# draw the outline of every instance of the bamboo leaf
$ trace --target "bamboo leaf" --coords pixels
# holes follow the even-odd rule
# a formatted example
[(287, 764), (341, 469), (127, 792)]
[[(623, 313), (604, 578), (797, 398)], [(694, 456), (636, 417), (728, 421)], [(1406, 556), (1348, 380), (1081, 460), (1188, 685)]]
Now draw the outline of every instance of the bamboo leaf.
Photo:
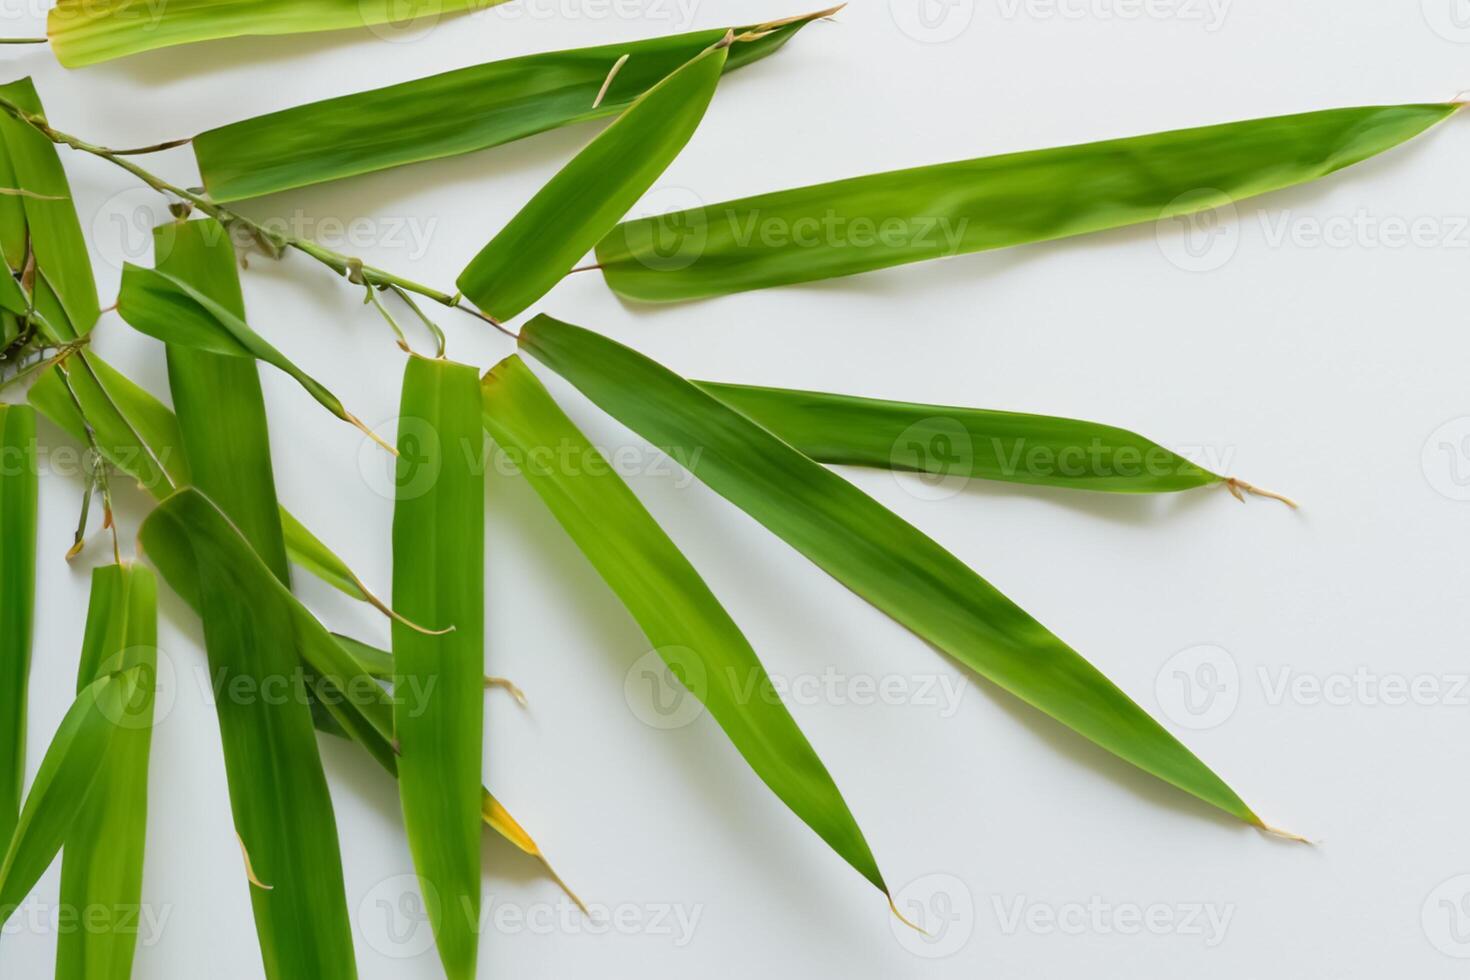
[(522, 312), (555, 285), (642, 196), (688, 142), (703, 117), (716, 88), (731, 45), (731, 35), (726, 35), (641, 95), (537, 193), (527, 205), (473, 259), (456, 282), (463, 294), (490, 316), (504, 321)]
[(808, 391), (694, 381), (699, 388), (754, 421), (803, 454), (818, 462), (924, 473), (947, 480), (982, 479), (1041, 486), (1125, 493), (1168, 493), (1223, 483), (1227, 480), (1135, 433), (1108, 425), (1060, 417), (892, 401)]
[(148, 778), (157, 665), (157, 585), (150, 570), (131, 563), (95, 568), (78, 679), (78, 693), (125, 659), (139, 668), (137, 690), (98, 768), (97, 779), (67, 835), (63, 853), (60, 908), (85, 912), (86, 928), (59, 931), (56, 980), (130, 980), (137, 937), (136, 918), (141, 902), (148, 795)]
[[(775, 690), (751, 645), (697, 572), (606, 461), (601, 464), (573, 468), (526, 465), (520, 469), (564, 529), (627, 608), (667, 666), (705, 706), (752, 769), (787, 806), (866, 879), (886, 895), (889, 891), (859, 826), (828, 771), (780, 698), (751, 697), (748, 692)], [(483, 383), (484, 425), (498, 444), (522, 460), (536, 460), (549, 446), (558, 452), (570, 449), (576, 458), (602, 460), (596, 449), (565, 415), (519, 358), (512, 355), (487, 374)]]
[[(37, 274), (38, 305), (64, 341), (86, 334), (101, 315), (88, 250), (72, 200), (70, 186), (53, 143), (34, 128), (4, 113), (0, 113), (0, 140), (10, 173), (5, 175), (6, 185), (30, 192), (26, 197), (6, 197), (7, 204), (0, 206), (0, 242), (13, 269), (21, 268), (29, 251), (34, 257)], [(0, 86), (0, 95), (33, 115), (44, 116), (44, 110), (30, 78)], [(40, 295), (55, 299), (56, 310), (48, 310)]]
[[(49, 13), (47, 31), (57, 58), (64, 66), (74, 68), (160, 48), (230, 37), (294, 34), (398, 24), (405, 20), (403, 6), (391, 0), (167, 0), (59, 0)], [(412, 19), (437, 19), (442, 16), (489, 7), (505, 0), (417, 0), (411, 5)]]
[[(476, 972), (480, 899), (480, 847), (484, 648), (484, 510), (483, 437), (477, 372), (470, 366), (412, 356), (405, 368), (398, 439), (397, 497), (392, 527), (394, 607), (415, 622), (454, 627), (451, 633), (430, 636), (395, 623), (392, 628), (395, 700), (393, 721), (400, 748), (398, 764), (400, 796), (408, 839), (417, 874), (437, 890), (439, 902), (429, 902), (429, 918), (449, 980), (471, 980)], [(404, 696), (408, 691), (423, 692), (421, 699)]]
[(1066, 237), (1196, 212), (1320, 178), (1406, 142), (1457, 111), (1458, 103), (1338, 109), (1197, 128), (894, 171), (756, 196), (621, 224), (598, 244), (597, 257), (610, 286), (623, 297), (653, 302), (677, 301), (855, 274), (906, 263)]
[(0, 847), (10, 840), (20, 814), (25, 773), (27, 718), (27, 697), (31, 655), (35, 589), (38, 483), (34, 411), (25, 406), (0, 405)]
[(1234, 791), (1091, 664), (942, 547), (840, 477), (813, 462), (752, 421), (642, 355), (592, 332), (540, 315), (521, 330), (521, 347), (563, 376), (608, 413), (683, 463), (692, 473), (871, 604), (957, 660), (1117, 756), (1244, 821), (1265, 827)]
[[(187, 581), (200, 614), (213, 681), (235, 826), (254, 877), (268, 887), (249, 886), (266, 976), (275, 980), (356, 977), (335, 818), (314, 735), (305, 675), (297, 655), (297, 621), (278, 599), (279, 580), (259, 575), (260, 560), (226, 519), (197, 490), (183, 490), (163, 501), (144, 521), (138, 540), (149, 556), (166, 555), (188, 571), (159, 567), (168, 582)], [(212, 522), (198, 516), (206, 508), (215, 510)]]
[[(307, 104), (221, 126), (195, 136), (192, 144), (204, 185), (213, 200), (223, 203), (492, 147), (566, 125), (617, 114), (657, 82), (726, 36), (727, 30), (719, 29), (513, 58), (465, 68), (391, 86)], [(734, 29), (737, 35), (759, 35), (729, 51), (726, 72), (774, 54), (806, 24), (836, 11), (824, 11), (771, 24)], [(593, 101), (615, 62), (628, 57), (598, 106)]]
[[(320, 404), (335, 416), (348, 422), (376, 439), (342, 404), (339, 399), (251, 329), (242, 318), (219, 302), (180, 279), (160, 269), (149, 269), (128, 263), (124, 267), (117, 311), (134, 328), (169, 345), (227, 357), (258, 359), (279, 369), (293, 378)], [(191, 222), (178, 226), (186, 230), (191, 225), (202, 226), (213, 222)]]
[(115, 737), (124, 729), (119, 720), (128, 717), (129, 705), (136, 703), (146, 668), (124, 661), (117, 669), (84, 688), (64, 717), (46, 752), (23, 808), (0, 871), (0, 925), (8, 920), (55, 858), (84, 809)]

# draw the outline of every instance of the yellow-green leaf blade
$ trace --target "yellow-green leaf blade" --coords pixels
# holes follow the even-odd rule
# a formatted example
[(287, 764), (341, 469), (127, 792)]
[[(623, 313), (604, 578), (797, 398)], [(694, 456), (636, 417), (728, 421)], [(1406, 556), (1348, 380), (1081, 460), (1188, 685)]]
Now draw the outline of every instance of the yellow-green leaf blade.
[(982, 479), (1023, 484), (1120, 493), (1166, 493), (1213, 485), (1225, 479), (1135, 433), (1108, 425), (1069, 418), (903, 402), (810, 391), (698, 381), (695, 385), (759, 424), (809, 458), (826, 464), (853, 465), (922, 473), (945, 480)]
[(478, 377), (473, 367), (412, 356), (405, 369), (398, 432), (397, 496), (392, 529), (394, 606), (405, 618), (432, 628), (454, 627), (448, 634), (428, 635), (395, 621), (392, 627), (395, 693), (394, 726), (399, 742), (399, 790), (409, 844), (417, 872), (438, 894), (426, 903), (440, 955), (450, 980), (472, 980), (476, 973), (480, 895), (480, 847), (484, 650), (484, 510), (483, 435)]
[[(886, 894), (888, 889), (863, 834), (832, 777), (778, 695), (750, 697), (748, 691), (774, 691), (770, 678), (747, 639), (697, 572), (609, 464), (576, 467), (524, 466), (522, 472), (565, 530), (626, 607), (667, 666), (705, 706), (755, 773), (788, 807), (867, 880)], [(519, 358), (512, 355), (485, 376), (483, 384), (485, 426), (499, 445), (524, 461), (551, 457), (543, 453), (571, 452), (576, 459), (602, 460), (597, 450), (565, 415)]]
[[(192, 144), (202, 179), (212, 199), (224, 203), (500, 145), (555, 128), (618, 113), (657, 82), (724, 37), (728, 31), (719, 29), (506, 59), (337, 98), (310, 103), (218, 127), (195, 136)], [(800, 29), (829, 10), (774, 25), (734, 28), (735, 32), (765, 35), (731, 49), (725, 72), (775, 54)], [(597, 97), (615, 62), (629, 56), (598, 103)]]
[(1261, 823), (1230, 787), (1085, 659), (942, 547), (846, 481), (796, 451), (757, 424), (642, 355), (591, 332), (542, 315), (521, 330), (521, 347), (562, 375), (608, 413), (667, 452), (678, 452), (692, 473), (877, 608), (967, 666), (1121, 758), (1246, 822)]
[(125, 659), (139, 666), (139, 685), (98, 768), (97, 780), (65, 840), (61, 877), (61, 908), (85, 911), (87, 928), (62, 930), (58, 936), (56, 980), (130, 980), (138, 936), (137, 917), (141, 902), (148, 801), (148, 779), (157, 660), (157, 583), (150, 569), (132, 563), (94, 569), (78, 682), (79, 692)]
[[(391, 25), (403, 20), (403, 7), (392, 0), (148, 0), (60, 0), (49, 12), (47, 32), (58, 60), (66, 67), (79, 67), (155, 49), (228, 37), (267, 36)], [(438, 17), (472, 9), (488, 7), (505, 0), (417, 0), (412, 7), (415, 19)]]
[(717, 86), (731, 46), (724, 40), (712, 45), (644, 93), (557, 174), (471, 261), (456, 281), (461, 292), (487, 314), (504, 321), (520, 313), (546, 293), (623, 217), (685, 146), (702, 119)]
[(1083, 234), (1195, 212), (1316, 179), (1400, 145), (1456, 112), (1458, 103), (1340, 109), (1261, 119), (881, 173), (756, 196), (621, 224), (598, 244), (597, 257), (610, 286), (622, 296), (650, 302), (677, 301), (856, 274), (906, 263)]

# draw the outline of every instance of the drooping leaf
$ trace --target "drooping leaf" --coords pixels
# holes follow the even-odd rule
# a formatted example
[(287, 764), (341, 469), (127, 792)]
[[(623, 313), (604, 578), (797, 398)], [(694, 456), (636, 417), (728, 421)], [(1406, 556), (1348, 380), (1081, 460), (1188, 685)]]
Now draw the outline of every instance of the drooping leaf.
[(1124, 493), (1167, 493), (1217, 484), (1227, 480), (1137, 434), (1108, 425), (1060, 417), (892, 401), (808, 391), (699, 381), (697, 387), (751, 419), (811, 459), (828, 464), (853, 465), (923, 473), (946, 480), (984, 479), (1022, 484)]
[[(776, 689), (749, 642), (694, 568), (611, 467), (604, 462), (577, 467), (521, 466), (521, 471), (562, 526), (628, 610), (669, 669), (708, 710), (755, 773), (799, 817), (860, 874), (887, 895), (887, 886), (862, 832), (830, 774), (778, 695), (750, 696), (751, 691), (772, 692)], [(565, 415), (519, 358), (512, 355), (487, 374), (483, 382), (484, 425), (499, 445), (520, 460), (536, 460), (546, 451), (570, 451), (576, 459), (602, 460), (597, 450)]]
[(1248, 823), (1265, 826), (1230, 787), (1084, 658), (937, 543), (836, 474), (815, 463), (748, 418), (642, 355), (589, 331), (541, 315), (524, 326), (521, 347), (564, 377), (604, 410), (685, 465), (692, 473), (871, 604), (960, 662), (1117, 756)]
[(82, 690), (64, 717), (43, 758), (0, 867), (0, 925), (7, 921), (54, 860), (86, 806), (114, 739), (122, 732), (145, 676), (145, 667), (126, 662)]
[[(319, 403), (335, 416), (363, 430), (362, 423), (344, 407), (338, 398), (250, 328), (246, 322), (223, 304), (162, 269), (149, 269), (129, 263), (124, 268), (119, 294), (118, 313), (134, 328), (169, 345), (227, 357), (260, 360), (281, 370), (293, 378)], [(181, 227), (204, 226), (212, 222), (190, 222)]]
[(1340, 109), (1269, 118), (894, 171), (776, 192), (623, 223), (598, 243), (597, 257), (610, 286), (623, 297), (654, 302), (685, 300), (855, 274), (911, 262), (1061, 238), (1212, 209), (1256, 195), (1317, 179), (1402, 144), (1457, 111), (1458, 103)]
[(470, 366), (412, 356), (405, 369), (398, 434), (397, 490), (392, 532), (394, 607), (411, 621), (454, 630), (443, 635), (427, 635), (395, 622), (392, 627), (395, 699), (393, 719), (399, 746), (399, 789), (408, 840), (418, 875), (438, 892), (426, 909), (449, 980), (472, 980), (476, 973), (480, 898), (480, 847), (484, 650), (484, 480), (480, 398), (477, 372)]
[(488, 315), (504, 321), (520, 313), (552, 288), (632, 207), (685, 146), (702, 119), (717, 86), (733, 42), (727, 34), (638, 97), (614, 121), (547, 183), (515, 217), (482, 249), (460, 275), (457, 284), (463, 294)]
[[(204, 184), (212, 199), (222, 203), (488, 148), (570, 124), (617, 114), (654, 84), (727, 35), (726, 29), (700, 31), (633, 42), (544, 53), (487, 63), (390, 86), (303, 105), (225, 125), (197, 135), (192, 144)], [(752, 34), (752, 41), (733, 46), (725, 66), (726, 72), (773, 54), (808, 23), (835, 11), (824, 11), (775, 23), (734, 29), (737, 35)], [(598, 103), (598, 95), (615, 62), (627, 56)]]
[(78, 678), (79, 693), (125, 660), (139, 669), (134, 698), (127, 704), (111, 742), (99, 764), (96, 781), (65, 839), (61, 877), (60, 906), (87, 916), (84, 928), (61, 930), (58, 936), (56, 980), (130, 980), (138, 935), (137, 916), (141, 901), (147, 816), (149, 764), (157, 670), (157, 584), (150, 569), (131, 563), (95, 568)]
[[(89, 332), (101, 314), (88, 252), (67, 179), (54, 144), (34, 128), (5, 113), (0, 113), (0, 143), (15, 180), (11, 185), (31, 193), (20, 197), (8, 197), (0, 213), (0, 242), (13, 269), (20, 270), (29, 250), (35, 259), (37, 304), (62, 340), (71, 340)], [(33, 115), (44, 116), (44, 111), (31, 79), (25, 78), (0, 86), (0, 97)], [(16, 226), (17, 219), (24, 218), (24, 228)]]
[(66, 67), (78, 67), (165, 47), (231, 37), (294, 34), (367, 27), (388, 30), (400, 30), (405, 20), (436, 19), (466, 10), (487, 8), (505, 0), (414, 0), (405, 16), (404, 6), (391, 0), (161, 0), (60, 0), (49, 12), (47, 30), (56, 57)]
[(266, 976), (272, 980), (293, 980), (300, 977), (353, 978), (356, 972), (335, 819), (313, 728), (306, 676), (297, 653), (297, 622), (276, 591), (285, 588), (272, 576), (262, 579), (259, 559), (234, 529), (221, 514), (212, 523), (191, 517), (198, 509), (214, 507), (196, 490), (182, 490), (163, 502), (145, 519), (138, 538), (146, 554), (166, 555), (189, 570), (173, 572), (159, 564), (166, 580), (188, 582), (202, 621), (223, 745), (235, 830), (250, 863), (242, 871), (247, 879)]
[(34, 410), (26, 406), (0, 405), (0, 846), (9, 841), (20, 814), (25, 773), (28, 690), (34, 610), (38, 490)]

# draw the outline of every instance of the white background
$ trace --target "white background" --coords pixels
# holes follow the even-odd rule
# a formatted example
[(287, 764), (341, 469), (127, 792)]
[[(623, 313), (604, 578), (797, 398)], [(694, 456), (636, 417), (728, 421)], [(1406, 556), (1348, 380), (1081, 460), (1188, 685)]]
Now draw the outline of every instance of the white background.
[[(932, 928), (933, 944), (894, 926), (881, 898), (763, 789), (707, 717), (672, 732), (647, 727), (625, 697), (625, 675), (648, 650), (636, 627), (519, 478), (491, 474), (487, 667), (522, 684), (531, 709), (488, 695), (487, 779), (607, 924), (605, 935), (565, 912), (535, 863), (487, 835), (481, 975), (531, 977), (1175, 978), (1462, 976), (1470, 949), (1470, 779), (1466, 594), (1470, 589), (1469, 471), (1470, 131), (1459, 118), (1404, 148), (1315, 185), (1242, 204), (1202, 260), (1181, 259), (1187, 227), (1175, 223), (670, 308), (625, 306), (591, 273), (564, 282), (539, 307), (609, 334), (692, 376), (1077, 416), (1127, 426), (1304, 502), (1301, 513), (1212, 491), (1142, 500), (977, 485), (939, 501), (913, 481), (871, 471), (847, 475), (960, 555), (1114, 678), (1275, 823), (1321, 841), (1314, 849), (1268, 839), (1141, 775), (959, 670), (700, 486), (653, 471), (630, 478), (781, 678), (837, 673), (839, 697), (799, 698), (792, 708), (844, 791), (901, 901)], [(1157, 1), (1143, 9), (1122, 0), (933, 0), (924, 19), (907, 0), (868, 0), (802, 32), (780, 55), (728, 77), (695, 139), (660, 181), (662, 200), (723, 198), (879, 170), (1197, 124), (1347, 105), (1444, 100), (1470, 85), (1470, 10), (1456, 0)], [(802, 9), (780, 2), (534, 0), (413, 31), (219, 42), (68, 73), (43, 49), (5, 50), (9, 74), (34, 73), (54, 124), (107, 145), (134, 145), (190, 134), (230, 119), (506, 56), (780, 17)], [(261, 976), (196, 621), (170, 594), (161, 632), (177, 695), (155, 734), (145, 901), (164, 929), (138, 953), (137, 977)], [(380, 264), (441, 286), (595, 130), (585, 125), (465, 157), (287, 194), (247, 206)], [(280, 264), (257, 258), (243, 275), (252, 324), (371, 422), (395, 415), (402, 356), (355, 290), (295, 254)], [(323, 413), (285, 376), (264, 372), (281, 498), (371, 582), (388, 587), (390, 505), (362, 474), (357, 433)], [(411, 868), (392, 783), (350, 745), (324, 740), (364, 978), (438, 977), (435, 953), (387, 942), (385, 912)], [(70, 566), (63, 560), (79, 497), (75, 477), (44, 475), (39, 611), (31, 694), (32, 768), (70, 699), (90, 566), (108, 560), (101, 536)], [(124, 257), (141, 261), (161, 203), (99, 160), (65, 156), (107, 304)], [(0, 940), (6, 977), (50, 975), (55, 869)], [(160, 346), (106, 315), (95, 344), (156, 394), (167, 395)], [(383, 642), (387, 624), (299, 572), (297, 590), (332, 625)], [(466, 318), (444, 315), (453, 356), (487, 368), (511, 345)], [(610, 449), (636, 440), (549, 378), (591, 438)], [(867, 705), (851, 681), (887, 677), (916, 696)], [(1180, 686), (1206, 668), (1225, 685), (1207, 711)], [(181, 182), (197, 179), (187, 149), (148, 162)], [(1430, 704), (1390, 704), (1394, 684), (1419, 679)], [(41, 12), (10, 9), (5, 34), (35, 34)], [(130, 541), (146, 503), (127, 492), (120, 521)], [(1294, 678), (1328, 685), (1330, 697), (1279, 691)], [(960, 698), (950, 707), (922, 695), (941, 677)], [(1419, 243), (1394, 243), (1395, 228), (1420, 220)], [(342, 223), (363, 217), (360, 240), (342, 241)]]

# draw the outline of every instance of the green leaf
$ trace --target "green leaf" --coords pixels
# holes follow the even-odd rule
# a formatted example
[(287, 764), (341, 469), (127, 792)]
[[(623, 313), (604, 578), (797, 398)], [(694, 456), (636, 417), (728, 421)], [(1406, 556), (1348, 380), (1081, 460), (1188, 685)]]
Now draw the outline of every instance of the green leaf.
[[(195, 136), (192, 144), (203, 182), (212, 200), (223, 203), (488, 148), (563, 126), (616, 114), (656, 83), (727, 35), (721, 28), (625, 43), (544, 53), (487, 63), (373, 90), (307, 104), (221, 126)], [(825, 11), (771, 24), (734, 29), (737, 34), (762, 35), (732, 48), (725, 66), (726, 72), (773, 54), (805, 25), (834, 11)], [(628, 55), (599, 103), (596, 99), (615, 62)]]
[[(169, 383), (192, 483), (225, 513), (280, 581), (290, 588), (289, 568), (274, 481), (266, 413), (256, 363), (249, 358), (197, 345), (167, 342), (166, 347)], [(223, 318), (248, 333), (235, 251), (224, 228), (213, 219), (170, 223), (153, 229), (157, 271), (131, 266), (124, 270), (122, 300), (132, 305), (119, 309), (130, 322), (162, 323), (163, 314), (155, 315), (151, 300), (176, 304), (185, 312), (167, 322), (185, 332), (202, 323), (233, 342), (234, 337), (213, 326)], [(214, 315), (194, 316), (207, 311)]]
[(61, 877), (60, 908), (85, 915), (85, 928), (61, 930), (58, 937), (56, 980), (127, 980), (131, 977), (141, 902), (148, 795), (148, 777), (157, 669), (157, 585), (151, 570), (131, 563), (94, 568), (78, 681), (79, 692), (124, 661), (138, 666), (139, 684), (98, 767), (97, 779), (65, 839)]
[(892, 401), (808, 391), (694, 381), (700, 389), (748, 417), (803, 454), (818, 462), (924, 473), (945, 480), (982, 479), (1042, 486), (1124, 493), (1166, 493), (1218, 484), (1226, 480), (1134, 432), (1102, 424), (1059, 417)]
[(30, 669), (35, 587), (38, 484), (34, 411), (25, 406), (0, 405), (0, 847), (10, 840), (21, 810), (25, 772), (28, 682)]
[(472, 980), (476, 973), (480, 895), (480, 846), (484, 649), (484, 440), (477, 372), (470, 366), (411, 356), (404, 374), (398, 433), (397, 495), (393, 523), (393, 604), (413, 622), (454, 628), (444, 635), (427, 635), (395, 622), (392, 628), (395, 701), (393, 718), (400, 749), (398, 764), (400, 795), (410, 849), (418, 875), (435, 890), (424, 901), (449, 980)]
[(0, 925), (7, 921), (53, 861), (84, 811), (90, 794), (100, 780), (101, 771), (116, 736), (125, 730), (131, 706), (138, 702), (140, 688), (153, 679), (144, 666), (126, 663), (82, 689), (61, 723), (44, 756), (25, 803), (0, 870)]
[(855, 274), (906, 263), (1066, 237), (1197, 212), (1320, 178), (1401, 144), (1456, 112), (1458, 103), (1339, 109), (1226, 124), (888, 172), (751, 197), (621, 224), (597, 245), (597, 258), (610, 286), (623, 297), (654, 302), (677, 301)]
[(728, 34), (642, 94), (538, 192), (524, 208), (479, 253), (457, 279), (458, 289), (484, 312), (500, 320), (511, 319), (544, 295), (624, 216), (686, 145), (703, 117), (718, 84), (732, 43)]
[[(888, 890), (866, 840), (830, 774), (784, 705), (751, 645), (694, 568), (622, 480), (558, 406), (518, 357), (512, 355), (487, 374), (482, 384), (485, 428), (513, 460), (567, 533), (623, 603), (669, 670), (705, 706), (741, 755), (771, 791), (868, 881), (887, 895)], [(535, 465), (548, 451), (594, 462), (578, 468)]]
[[(251, 329), (245, 321), (226, 306), (177, 277), (159, 269), (149, 269), (129, 263), (124, 266), (117, 310), (124, 320), (140, 332), (175, 346), (227, 357), (256, 359), (276, 367), (293, 378), (319, 403), (335, 416), (354, 425), (372, 438), (377, 439), (357, 418), (345, 409), (339, 399)], [(213, 221), (184, 223), (179, 232), (187, 239), (187, 227), (211, 225)]]
[[(23, 197), (5, 197), (6, 204), (0, 207), (0, 242), (13, 269), (23, 268), (27, 250), (34, 255), (37, 273), (37, 301), (61, 340), (73, 340), (89, 331), (101, 315), (88, 250), (75, 209), (69, 184), (53, 143), (34, 128), (5, 113), (0, 113), (0, 143), (14, 179), (5, 185), (31, 192)], [(44, 116), (44, 110), (30, 78), (0, 86), (0, 96), (32, 115)], [(46, 310), (41, 295), (55, 298), (57, 310)], [(23, 217), (23, 228), (15, 223)]]
[(874, 606), (971, 669), (1119, 757), (1242, 820), (1261, 827), (1261, 821), (1222, 780), (1085, 659), (938, 544), (837, 475), (799, 453), (765, 429), (642, 355), (589, 331), (541, 315), (521, 330), (521, 347), (559, 373), (604, 410), (685, 465), (692, 473)]
[(505, 0), (413, 0), (408, 11), (396, 0), (152, 0), (60, 0), (49, 12), (47, 30), (55, 55), (63, 66), (75, 68), (155, 49), (222, 38), (246, 36), (270, 36), (380, 26), (383, 31), (400, 31), (408, 20), (432, 23), (441, 16), (489, 7)]
[(165, 555), (171, 567), (158, 564), (167, 582), (185, 582), (201, 615), (222, 739), (235, 828), (247, 857), (246, 871), (266, 976), (272, 980), (356, 977), (356, 973), (335, 818), (313, 730), (306, 676), (297, 655), (297, 619), (279, 597), (284, 588), (274, 576), (262, 576), (260, 559), (221, 513), (196, 490), (183, 490), (160, 503), (143, 523), (138, 541), (149, 556)]

